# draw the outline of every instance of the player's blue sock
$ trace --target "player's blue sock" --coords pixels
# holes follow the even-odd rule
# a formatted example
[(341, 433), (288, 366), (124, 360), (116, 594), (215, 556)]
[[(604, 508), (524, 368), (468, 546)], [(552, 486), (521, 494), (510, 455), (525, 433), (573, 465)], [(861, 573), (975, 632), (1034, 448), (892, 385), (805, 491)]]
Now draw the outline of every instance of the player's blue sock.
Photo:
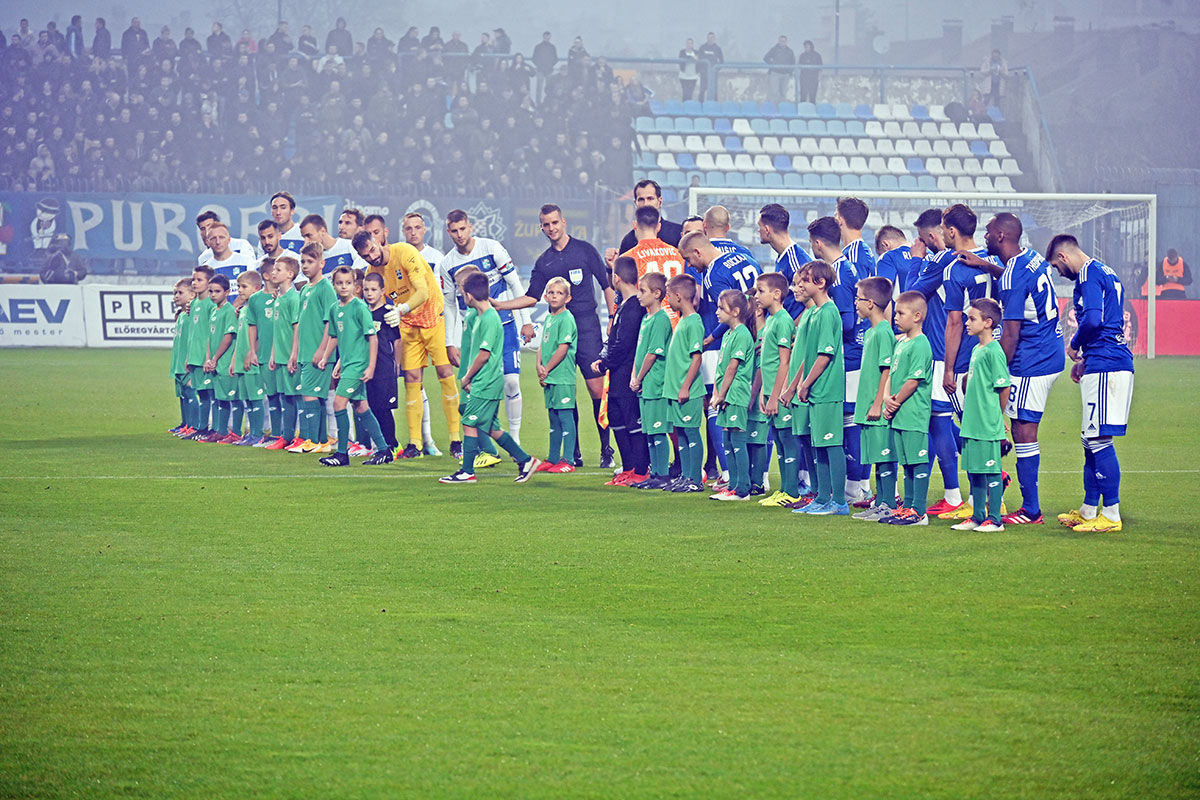
[(930, 436), (931, 440), (931, 450), (936, 458), (943, 477), (943, 485), (947, 490), (959, 488), (958, 462), (958, 449), (955, 436), (955, 427), (951, 416), (935, 414), (931, 418)]
[(246, 403), (239, 399), (231, 400), (231, 415), (230, 429), (232, 433), (240, 436), (244, 427), (246, 412)]
[(927, 463), (913, 465), (905, 465), (906, 479), (905, 506), (917, 512), (918, 516), (925, 515), (927, 508), (927, 499), (931, 468)]
[(348, 409), (344, 408), (334, 412), (338, 435), (338, 440), (336, 452), (344, 455), (348, 453), (348, 449), (350, 445), (349, 422), (349, 413)]
[(982, 524), (987, 516), (986, 510), (988, 497), (987, 480), (989, 476), (975, 473), (968, 473), (969, 492), (973, 508), (972, 521)]
[(1038, 484), (1038, 478), (1040, 466), (1040, 449), (1038, 441), (1030, 443), (1016, 443), (1014, 447), (1017, 459), (1016, 468), (1018, 482), (1022, 497), (1022, 507), (1030, 517), (1036, 518), (1041, 512)]
[(296, 435), (297, 427), (297, 418), (299, 410), (299, 397), (285, 394), (280, 396), (282, 405), (282, 424), (280, 428), (273, 430), (276, 436), (281, 437), (290, 442)]
[(548, 410), (549, 424), (549, 445), (547, 457), (547, 463), (554, 465), (559, 463), (562, 455), (562, 450), (563, 438), (560, 415), (557, 409), (552, 408)]
[(986, 486), (987, 510), (987, 519), (995, 525), (1001, 524), (1001, 517), (1000, 512), (1004, 489), (1002, 476), (998, 473), (981, 476)]
[[(267, 399), (267, 413), (272, 432), (276, 436), (283, 435), (279, 432), (284, 428), (283, 415), (283, 400), (284, 396), (280, 394), (270, 394)], [(263, 432), (260, 430), (259, 435)]]
[(749, 455), (749, 472), (750, 482), (752, 486), (761, 486), (761, 482), (764, 474), (769, 467), (768, 452), (769, 446), (762, 444), (747, 444)]
[[(853, 412), (844, 415), (843, 440), (843, 448), (845, 455), (845, 479), (856, 482), (870, 477), (869, 467), (864, 470), (861, 461), (861, 432), (859, 426), (853, 423)], [(852, 408), (854, 404), (845, 404)]]
[(648, 438), (651, 466), (651, 474), (655, 477), (666, 477), (669, 470), (669, 447), (666, 434), (650, 434)]
[(819, 505), (828, 503), (832, 496), (832, 489), (830, 469), (829, 448), (817, 448), (815, 452), (816, 496), (812, 502)]
[(1089, 440), (1083, 440), (1085, 462), (1083, 479), (1084, 487), (1084, 505), (1095, 507), (1099, 506), (1101, 496), (1099, 483), (1096, 476), (1096, 463), (1095, 456), (1089, 445)]
[(799, 439), (788, 430), (776, 429), (779, 447), (780, 491), (792, 497), (797, 497), (799, 492), (799, 479), (798, 475), (799, 467), (798, 457)]
[(228, 434), (231, 409), (231, 405), (229, 401), (216, 401), (216, 410), (214, 414), (214, 430), (222, 434)]
[(246, 404), (248, 406), (249, 428), (249, 435), (256, 437), (261, 437), (263, 433), (265, 414), (262, 402), (250, 402)]
[(202, 389), (197, 391), (197, 414), (195, 427), (199, 430), (214, 430), (210, 423), (210, 416), (214, 400), (212, 390), (206, 390)]
[(558, 410), (560, 431), (561, 435), (561, 450), (563, 454), (573, 452), (576, 445), (577, 435), (577, 428), (574, 416), (565, 410)]
[(807, 473), (810, 482), (815, 480), (815, 454), (810, 435), (804, 434), (799, 437), (800, 442), (801, 472)]
[(512, 437), (506, 432), (502, 432), (501, 436), (495, 439), (496, 443), (507, 452), (519, 463), (525, 463), (530, 457)]
[(464, 434), (462, 442), (463, 448), (463, 457), (460, 471), (464, 472), (471, 475), (475, 475), (475, 466), (474, 468), (475, 457), (478, 451), (478, 445), (480, 437), (468, 435)]
[(750, 486), (750, 477), (749, 454), (747, 433), (743, 430), (731, 429), (726, 431), (726, 441), (732, 441), (729, 464), (731, 464), (730, 475), (731, 488), (740, 495), (745, 496), (749, 494)]
[(1095, 460), (1095, 475), (1104, 506), (1112, 506), (1119, 503), (1120, 467), (1116, 451), (1111, 437), (1090, 440), (1098, 444), (1093, 444), (1093, 452)]
[[(726, 453), (724, 431), (717, 422), (718, 411), (709, 404), (706, 411), (706, 423), (708, 440), (712, 449), (716, 455), (716, 460), (721, 471), (725, 471), (729, 468)], [(710, 398), (712, 393), (712, 387), (706, 387)]]
[(898, 466), (896, 462), (885, 462), (877, 464), (876, 471), (876, 504), (894, 509), (897, 505), (895, 500), (898, 474)]
[[(389, 448), (383, 435), (377, 419), (369, 408), (366, 412), (355, 414), (356, 428), (362, 438), (373, 444), (375, 449), (381, 452)], [(343, 428), (340, 419), (338, 425), (339, 431)]]
[(831, 485), (831, 502), (845, 504), (845, 496), (838, 497), (839, 486), (844, 488), (846, 480), (846, 470), (847, 464), (844, 446), (835, 446), (821, 449), (829, 451), (827, 456), (828, 460)]

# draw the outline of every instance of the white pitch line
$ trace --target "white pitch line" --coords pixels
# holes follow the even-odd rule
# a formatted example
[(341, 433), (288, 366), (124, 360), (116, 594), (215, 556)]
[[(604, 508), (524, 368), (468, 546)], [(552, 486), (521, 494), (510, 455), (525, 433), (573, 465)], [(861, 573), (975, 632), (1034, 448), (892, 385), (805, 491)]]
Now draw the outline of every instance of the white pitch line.
[[(25, 480), (32, 481), (55, 480), (228, 480), (302, 479), (306, 478), (323, 479), (331, 478), (348, 479), (432, 479), (437, 478), (438, 472), (422, 473), (410, 473), (376, 471), (366, 472), (334, 472), (311, 474), (249, 474), (207, 475), (110, 475), (0, 476), (0, 480)], [(1199, 474), (1200, 469), (1156, 470), (1135, 470), (1123, 469), (1121, 474)], [(592, 477), (610, 476), (614, 473), (604, 471), (578, 471), (570, 474)], [(1052, 471), (1042, 470), (1040, 474), (1067, 475), (1081, 474), (1081, 471)], [(491, 474), (504, 475), (508, 473), (500, 472)], [(482, 473), (486, 478), (488, 473)]]

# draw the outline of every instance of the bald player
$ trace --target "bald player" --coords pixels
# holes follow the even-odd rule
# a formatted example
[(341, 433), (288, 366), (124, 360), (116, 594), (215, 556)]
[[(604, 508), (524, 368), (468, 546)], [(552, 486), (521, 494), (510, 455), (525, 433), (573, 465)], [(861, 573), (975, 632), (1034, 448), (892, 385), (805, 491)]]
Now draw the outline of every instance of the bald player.
[(445, 254), (426, 243), (427, 231), (427, 225), (423, 215), (417, 212), (408, 212), (402, 220), (402, 233), (406, 242), (416, 248), (431, 266), (436, 266)]
[(726, 206), (716, 205), (709, 208), (703, 216), (703, 225), (702, 229), (709, 238), (714, 247), (723, 252), (739, 252), (748, 257), (753, 257), (749, 249), (732, 239), (730, 235), (731, 227), (730, 215)]

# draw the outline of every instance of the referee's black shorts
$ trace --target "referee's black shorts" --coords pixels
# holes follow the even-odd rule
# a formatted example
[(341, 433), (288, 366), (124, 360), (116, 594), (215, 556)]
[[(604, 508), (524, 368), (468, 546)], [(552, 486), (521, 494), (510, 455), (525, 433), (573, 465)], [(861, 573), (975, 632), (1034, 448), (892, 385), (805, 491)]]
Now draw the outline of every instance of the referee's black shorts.
[(575, 316), (577, 328), (577, 345), (576, 362), (584, 378), (589, 379), (602, 377), (603, 373), (597, 371), (592, 368), (592, 364), (598, 359), (604, 343), (598, 316), (593, 312)]

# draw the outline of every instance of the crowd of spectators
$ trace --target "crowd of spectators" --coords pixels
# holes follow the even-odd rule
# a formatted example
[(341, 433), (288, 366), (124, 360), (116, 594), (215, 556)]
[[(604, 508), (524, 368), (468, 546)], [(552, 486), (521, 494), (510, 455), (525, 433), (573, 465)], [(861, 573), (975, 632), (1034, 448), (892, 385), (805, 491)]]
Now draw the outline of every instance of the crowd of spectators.
[(189, 27), (177, 41), (165, 25), (152, 39), (135, 17), (116, 42), (104, 19), (96, 18), (87, 32), (78, 15), (64, 33), (52, 22), (36, 32), (23, 18), (17, 30), (0, 33), (0, 186), (7, 189), (259, 193), (286, 186), (300, 192), (362, 194), (418, 191), (430, 194), (508, 196), (543, 191), (590, 193), (597, 182), (624, 188), (632, 178), (632, 120), (649, 99), (639, 85), (620, 82), (603, 57), (593, 58), (578, 37), (562, 59), (547, 32), (528, 58), (512, 51), (512, 42), (502, 28), (484, 34), (473, 48), (455, 31), (444, 41), (437, 26), (423, 34), (414, 26), (394, 42), (377, 26), (367, 38), (356, 38), (343, 18), (319, 41), (307, 24), (295, 39), (286, 21), (263, 39), (244, 29), (236, 39), (217, 22), (203, 40)]

